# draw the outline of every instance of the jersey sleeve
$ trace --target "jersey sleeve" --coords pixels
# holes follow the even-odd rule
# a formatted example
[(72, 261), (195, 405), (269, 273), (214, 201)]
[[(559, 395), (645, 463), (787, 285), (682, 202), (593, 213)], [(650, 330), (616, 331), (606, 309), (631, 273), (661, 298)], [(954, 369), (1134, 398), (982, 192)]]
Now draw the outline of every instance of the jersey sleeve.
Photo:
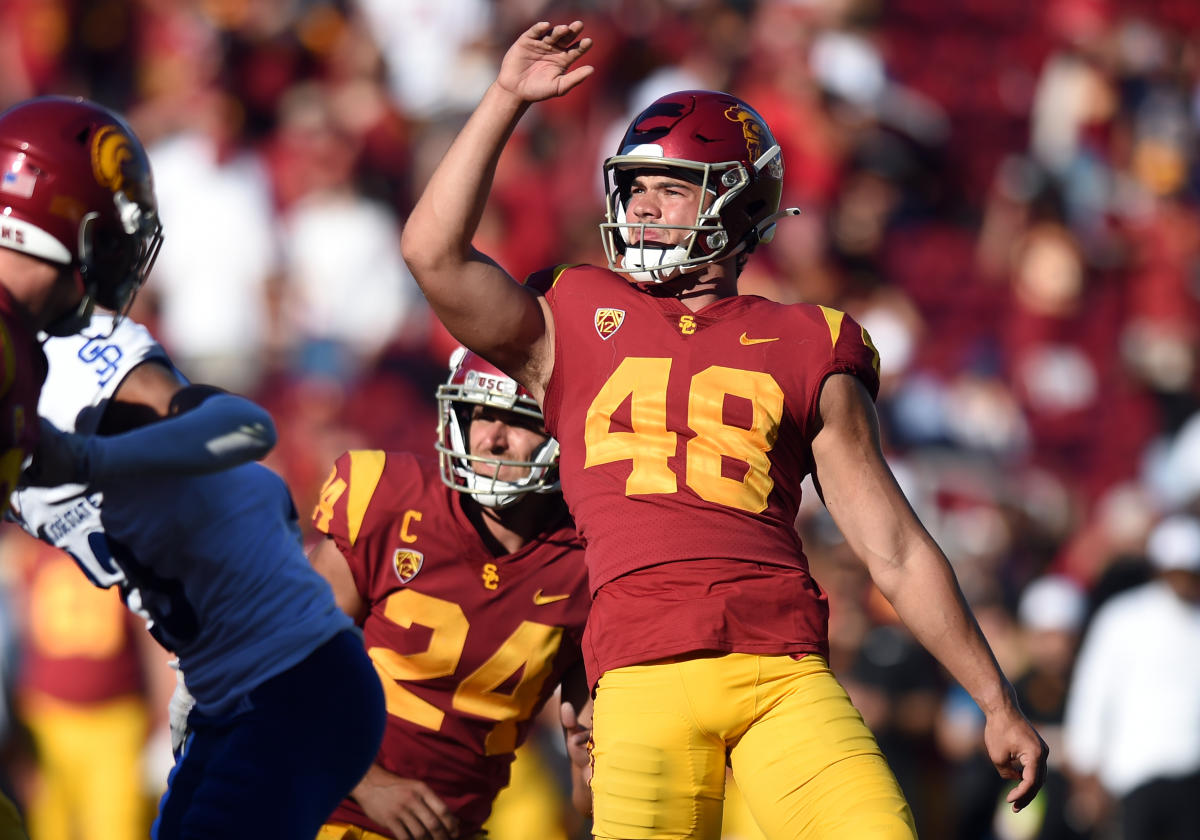
[(0, 441), (6, 441), (0, 449), (0, 515), (8, 511), (10, 495), (16, 488), (27, 457), (35, 448), (38, 436), (38, 426), (35, 410), (39, 392), (46, 373), (44, 356), (31, 337), (24, 348), (16, 343), (24, 333), (20, 324), (10, 312), (0, 308)]
[(851, 317), (842, 311), (822, 306), (820, 309), (828, 327), (831, 341), (831, 362), (828, 374), (845, 373), (858, 377), (868, 389), (873, 399), (877, 397), (879, 388), (879, 355), (866, 329)]
[(369, 590), (369, 573), (373, 555), (386, 540), (386, 533), (392, 523), (384, 493), (381, 488), (388, 463), (388, 454), (381, 450), (353, 450), (344, 453), (336, 460), (332, 471), (322, 488), (312, 518), (315, 529), (333, 539), (345, 557), (360, 593), (366, 594)]

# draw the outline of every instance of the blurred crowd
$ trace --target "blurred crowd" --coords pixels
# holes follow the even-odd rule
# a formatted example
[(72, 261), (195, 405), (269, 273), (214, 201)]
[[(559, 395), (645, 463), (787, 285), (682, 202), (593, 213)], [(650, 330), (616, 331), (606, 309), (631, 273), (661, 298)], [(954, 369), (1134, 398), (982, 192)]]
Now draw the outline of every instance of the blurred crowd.
[[(435, 391), (454, 343), (432, 316), (399, 255), (398, 233), (428, 174), (492, 77), (502, 51), (533, 21), (583, 19), (596, 44), (587, 58), (597, 71), (575, 95), (535, 106), (508, 147), (480, 230), (481, 246), (517, 277), (557, 262), (600, 262), (601, 166), (633, 113), (662, 93), (685, 88), (729, 89), (756, 107), (775, 131), (787, 165), (784, 204), (802, 208), (748, 264), (741, 291), (845, 309), (868, 328), (882, 356), (880, 405), (886, 449), (906, 492), (950, 558), (993, 647), (1051, 746), (1054, 772), (1065, 773), (1058, 735), (1079, 644), (1100, 604), (1152, 577), (1146, 538), (1164, 515), (1200, 512), (1200, 8), (1193, 0), (960, 0), (329, 0), (1, 0), (0, 5), (0, 106), (39, 93), (84, 94), (126, 114), (150, 150), (166, 237), (160, 259), (133, 315), (149, 324), (187, 375), (260, 400), (275, 416), (281, 441), (267, 463), (286, 477), (304, 519), (337, 454), (350, 447), (432, 449)], [(979, 713), (899, 625), (812, 495), (798, 523), (817, 578), (830, 593), (832, 661), (896, 769), (926, 839), (1113, 838), (1112, 789), (1090, 797), (1062, 774), (1033, 815), (1013, 820), (981, 745)], [(38, 760), (21, 736), (23, 709), (39, 702), (86, 702), (55, 691), (54, 653), (32, 652), (47, 624), (67, 633), (87, 592), (38, 599), (39, 584), (69, 585), (47, 550), (8, 532), (0, 548), (7, 573), (8, 774), (21, 802), (38, 796)], [(104, 649), (125, 659), (128, 685), (139, 686), (134, 627)], [(558, 797), (554, 736), (541, 754), (546, 797)], [(86, 644), (58, 644), (59, 667), (76, 667)], [(493, 835), (514, 840), (537, 821), (524, 815)], [(732, 811), (728, 838), (756, 836)], [(542, 789), (519, 775), (514, 792)], [(146, 727), (162, 715), (152, 699)]]

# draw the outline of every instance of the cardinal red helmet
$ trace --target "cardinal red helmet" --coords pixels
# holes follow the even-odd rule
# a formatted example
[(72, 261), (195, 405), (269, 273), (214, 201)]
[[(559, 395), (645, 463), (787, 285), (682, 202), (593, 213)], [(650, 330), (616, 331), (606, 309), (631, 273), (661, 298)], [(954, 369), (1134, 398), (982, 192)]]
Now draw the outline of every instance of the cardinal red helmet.
[[(534, 451), (529, 461), (520, 461), (470, 453), (469, 432), (472, 411), (477, 404), (514, 413), (544, 423), (543, 415), (536, 401), (525, 388), (475, 353), (459, 348), (451, 359), (451, 374), (447, 382), (437, 388), (439, 415), (437, 448), (443, 482), (455, 490), (470, 495), (483, 506), (500, 509), (513, 504), (524, 494), (557, 492), (559, 488), (557, 465), (559, 449), (557, 442), (550, 437)], [(498, 476), (501, 468), (506, 466), (525, 471), (525, 476), (514, 481), (501, 480)]]
[[(760, 241), (770, 241), (777, 219), (800, 212), (795, 209), (779, 210), (784, 170), (781, 150), (761, 116), (743, 101), (727, 93), (690, 89), (662, 96), (634, 118), (622, 140), (617, 154), (605, 161), (606, 218), (600, 227), (610, 270), (629, 275), (631, 282), (661, 283), (731, 255), (752, 251)], [(662, 168), (671, 174), (699, 184), (706, 194), (694, 223), (685, 227), (629, 222), (624, 215), (635, 171)], [(679, 245), (666, 247), (645, 240), (644, 231), (651, 228), (685, 230), (690, 233)]]
[(162, 239), (148, 158), (143, 146), (126, 122), (107, 108), (80, 98), (45, 96), (15, 104), (0, 115), (0, 246), (71, 267), (78, 272), (87, 297), (120, 314), (124, 312), (150, 271)]

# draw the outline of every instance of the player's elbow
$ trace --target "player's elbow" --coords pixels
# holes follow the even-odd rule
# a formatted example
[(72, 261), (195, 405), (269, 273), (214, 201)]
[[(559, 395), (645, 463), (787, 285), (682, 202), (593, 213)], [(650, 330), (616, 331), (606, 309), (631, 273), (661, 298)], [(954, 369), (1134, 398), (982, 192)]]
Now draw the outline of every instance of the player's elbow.
[(464, 252), (446, 237), (419, 224), (415, 225), (411, 223), (404, 228), (401, 239), (401, 254), (413, 277), (428, 296), (431, 288), (436, 288), (443, 282), (448, 283), (461, 274), (466, 258)]
[(254, 460), (261, 460), (267, 456), (276, 445), (278, 441), (278, 434), (277, 429), (270, 415), (264, 411), (265, 418), (254, 423), (251, 428), (251, 454)]
[(246, 435), (247, 447), (247, 455), (255, 460), (260, 460), (266, 457), (278, 442), (278, 433), (277, 428), (269, 411), (253, 402), (247, 401), (245, 420), (240, 429)]
[(206, 447), (223, 462), (238, 463), (261, 460), (267, 456), (278, 442), (278, 432), (271, 413), (257, 403), (235, 395), (224, 394), (209, 401), (213, 434)]
[(401, 237), (400, 245), (402, 257), (415, 278), (420, 282), (423, 277), (427, 276), (435, 270), (439, 263), (438, 251), (432, 238), (422, 233), (421, 225), (410, 220), (404, 227)]

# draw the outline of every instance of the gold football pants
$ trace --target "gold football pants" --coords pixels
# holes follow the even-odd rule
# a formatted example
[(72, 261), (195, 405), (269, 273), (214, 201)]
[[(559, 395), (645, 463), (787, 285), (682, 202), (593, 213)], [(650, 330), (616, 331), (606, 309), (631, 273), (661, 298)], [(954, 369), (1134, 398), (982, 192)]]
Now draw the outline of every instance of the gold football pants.
[(910, 809), (871, 732), (822, 658), (733, 654), (683, 658), (610, 670), (599, 681), (595, 702), (593, 763), (594, 837), (609, 840), (720, 840), (727, 760), (751, 814), (768, 838), (914, 840), (916, 833)]

